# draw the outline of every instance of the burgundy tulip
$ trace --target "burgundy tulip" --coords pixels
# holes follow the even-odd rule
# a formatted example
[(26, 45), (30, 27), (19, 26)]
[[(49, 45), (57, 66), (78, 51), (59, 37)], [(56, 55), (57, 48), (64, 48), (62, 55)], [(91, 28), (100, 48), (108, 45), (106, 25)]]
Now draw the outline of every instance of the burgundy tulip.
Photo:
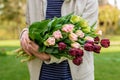
[(100, 41), (100, 38), (98, 36), (94, 38), (94, 41), (97, 45)]
[(72, 48), (69, 50), (69, 54), (72, 56), (76, 56), (76, 48)]
[(82, 57), (84, 53), (83, 50), (78, 48), (77, 50), (76, 48), (76, 57)]
[(58, 42), (58, 46), (59, 50), (64, 50), (66, 48), (66, 44), (64, 42), (60, 42), (59, 44)]
[(87, 51), (93, 51), (94, 49), (94, 45), (90, 44), (91, 43), (87, 43), (84, 45), (84, 49)]
[(73, 59), (73, 63), (78, 66), (82, 63), (83, 60), (81, 56), (80, 58), (75, 58)]
[(100, 45), (94, 45), (94, 52), (99, 53), (100, 53), (101, 47)]
[(88, 43), (94, 45), (94, 41), (88, 40), (84, 43)]
[(107, 48), (110, 46), (110, 42), (109, 39), (102, 39), (100, 43), (102, 47)]

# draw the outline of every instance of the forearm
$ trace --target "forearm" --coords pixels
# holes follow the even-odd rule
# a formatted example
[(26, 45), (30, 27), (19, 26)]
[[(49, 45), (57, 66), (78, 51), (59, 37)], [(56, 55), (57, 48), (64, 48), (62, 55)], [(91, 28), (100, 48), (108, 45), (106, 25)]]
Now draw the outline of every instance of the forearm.
[(20, 34), (19, 38), (21, 39), (22, 35), (25, 31), (28, 31), (28, 28), (27, 27), (23, 29)]

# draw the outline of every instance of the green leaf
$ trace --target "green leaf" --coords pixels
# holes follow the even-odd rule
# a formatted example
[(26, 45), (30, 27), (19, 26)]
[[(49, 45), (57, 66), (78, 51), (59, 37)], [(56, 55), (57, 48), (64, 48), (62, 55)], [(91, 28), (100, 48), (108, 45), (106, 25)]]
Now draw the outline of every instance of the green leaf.
[(91, 33), (86, 34), (86, 36), (90, 36), (94, 38), (94, 37), (98, 36), (96, 34), (92, 32), (93, 33), (89, 32)]
[(42, 45), (44, 40), (43, 41), (43, 37), (48, 28), (48, 26), (47, 26), (50, 21), (51, 20), (44, 20), (40, 22), (35, 22), (29, 26), (29, 35), (30, 39), (37, 43), (38, 45)]
[[(36, 31), (40, 33), (38, 34), (42, 33), (46, 33), (44, 32), (47, 31), (48, 27), (49, 26), (47, 26), (50, 20), (44, 20), (40, 22), (35, 22), (29, 26), (29, 34), (31, 37), (32, 33), (34, 35), (35, 30)], [(32, 36), (32, 37), (33, 37), (33, 36)]]
[(53, 32), (54, 27), (58, 24), (58, 22), (57, 18), (55, 18), (49, 22), (48, 27), (48, 32)]
[(89, 27), (94, 28), (97, 22), (96, 20), (93, 25)]
[(40, 22), (34, 22), (34, 23), (30, 25), (29, 30), (30, 31), (34, 29), (35, 28), (41, 31), (40, 32), (40, 33), (48, 28), (47, 27), (47, 26), (50, 21), (51, 20), (44, 20)]
[(47, 53), (51, 54), (53, 52), (53, 48), (49, 47), (50, 48), (47, 47), (45, 51)]
[(76, 41), (82, 45), (84, 45), (85, 41), (84, 39), (78, 39), (80, 40)]
[(70, 45), (72, 42), (71, 40), (67, 39), (65, 39), (64, 42)]
[(60, 30), (62, 26), (62, 24), (59, 24), (55, 26), (53, 30), (54, 31)]
[(39, 38), (40, 32), (39, 34), (39, 30), (35, 29), (33, 29), (29, 34), (30, 39), (34, 41), (34, 40)]

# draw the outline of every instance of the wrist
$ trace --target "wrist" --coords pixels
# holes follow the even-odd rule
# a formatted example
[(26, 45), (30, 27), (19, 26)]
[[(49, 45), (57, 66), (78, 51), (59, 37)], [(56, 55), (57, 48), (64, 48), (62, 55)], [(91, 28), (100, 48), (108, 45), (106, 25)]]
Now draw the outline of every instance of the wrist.
[(51, 58), (48, 59), (44, 61), (49, 62), (50, 62)]
[(20, 37), (20, 40), (24, 32), (28, 31), (28, 28), (25, 28), (21, 31), (19, 39)]

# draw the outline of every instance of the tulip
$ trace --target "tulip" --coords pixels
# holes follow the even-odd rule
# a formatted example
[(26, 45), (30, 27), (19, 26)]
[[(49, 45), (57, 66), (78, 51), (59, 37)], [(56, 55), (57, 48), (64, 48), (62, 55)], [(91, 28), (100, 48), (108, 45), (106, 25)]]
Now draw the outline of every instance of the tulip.
[(94, 41), (97, 45), (100, 41), (100, 38), (98, 36), (94, 38)]
[(65, 50), (66, 46), (67, 46), (64, 42), (60, 42), (59, 44), (58, 42), (58, 46), (59, 50)]
[(74, 24), (75, 23), (79, 22), (81, 19), (81, 17), (76, 15), (72, 15), (70, 21), (71, 22)]
[(62, 26), (62, 31), (66, 32), (69, 33), (67, 32), (72, 32), (74, 27), (74, 25), (72, 24), (66, 24)]
[(80, 48), (80, 44), (76, 42), (73, 42), (71, 45), (71, 47), (76, 48)]
[(78, 37), (83, 38), (84, 37), (84, 33), (80, 30), (77, 30), (75, 33)]
[(94, 45), (94, 52), (99, 53), (100, 53), (101, 48), (102, 47), (98, 45)]
[(81, 56), (80, 58), (75, 58), (73, 59), (73, 63), (78, 66), (82, 63), (83, 60)]
[(94, 50), (94, 46), (93, 45), (89, 43), (85, 43), (84, 48), (86, 51), (93, 51)]
[(53, 36), (55, 39), (59, 39), (62, 38), (62, 34), (61, 34), (60, 30), (56, 30), (58, 31), (53, 32)]
[(78, 36), (74, 33), (70, 33), (69, 35), (69, 39), (74, 42), (75, 41), (79, 40), (78, 39)]
[(55, 45), (55, 38), (53, 37), (49, 37), (44, 43), (44, 45), (48, 46), (52, 46)]
[(102, 39), (100, 43), (102, 47), (107, 48), (110, 46), (110, 42), (109, 39)]

